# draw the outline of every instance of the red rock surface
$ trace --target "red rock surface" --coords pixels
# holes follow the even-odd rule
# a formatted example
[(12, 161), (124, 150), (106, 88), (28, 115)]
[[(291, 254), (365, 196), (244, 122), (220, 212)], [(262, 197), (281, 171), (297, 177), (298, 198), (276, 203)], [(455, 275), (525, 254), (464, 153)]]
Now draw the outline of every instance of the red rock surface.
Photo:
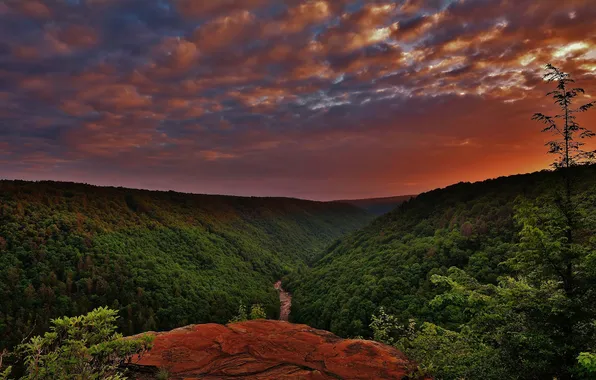
[[(361, 340), (344, 340), (328, 332), (315, 329), (305, 325), (292, 324), (284, 321), (258, 320), (232, 324), (226, 326), (214, 324), (193, 325), (163, 333), (155, 333), (154, 348), (137, 363), (145, 370), (154, 371), (158, 368), (167, 369), (171, 379), (405, 379), (415, 366), (396, 350), (388, 346), (376, 342)], [(136, 378), (152, 378), (153, 375), (140, 376)]]

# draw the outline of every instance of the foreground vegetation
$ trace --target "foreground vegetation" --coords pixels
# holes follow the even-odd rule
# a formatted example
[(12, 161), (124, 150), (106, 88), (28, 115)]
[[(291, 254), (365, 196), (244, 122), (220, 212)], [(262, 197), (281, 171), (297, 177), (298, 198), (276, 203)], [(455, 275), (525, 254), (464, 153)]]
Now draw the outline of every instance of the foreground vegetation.
[(170, 329), (191, 323), (212, 322), (225, 323), (236, 314), (239, 305), (261, 304), (268, 316), (275, 317), (279, 310), (278, 296), (272, 285), (278, 278), (311, 259), (312, 255), (343, 234), (366, 224), (371, 218), (365, 212), (350, 205), (275, 198), (246, 198), (143, 191), (49, 182), (0, 181), (0, 349), (18, 344), (23, 337), (48, 331), (51, 318), (83, 314), (97, 307), (107, 306), (120, 312), (119, 326), (126, 335), (149, 330)]
[[(23, 380), (67, 380), (74, 379), (97, 380), (125, 380), (125, 365), (131, 363), (133, 357), (139, 357), (152, 347), (153, 336), (149, 335), (131, 338), (125, 338), (120, 334), (116, 332), (117, 311), (104, 308), (98, 308), (85, 315), (70, 318), (66, 317), (56, 319), (51, 321), (51, 329), (43, 335), (34, 337), (17, 347), (15, 352), (11, 354), (12, 358), (22, 369), (25, 374), (19, 378)], [(2, 367), (2, 359), (7, 356), (6, 350), (0, 359), (0, 380), (7, 380), (12, 378), (12, 366)]]

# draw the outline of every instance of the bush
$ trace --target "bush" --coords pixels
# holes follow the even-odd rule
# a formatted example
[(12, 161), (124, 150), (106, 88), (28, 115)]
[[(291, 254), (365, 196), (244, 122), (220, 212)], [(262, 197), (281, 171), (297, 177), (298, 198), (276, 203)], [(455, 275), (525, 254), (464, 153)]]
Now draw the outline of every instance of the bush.
[(67, 380), (73, 379), (106, 380), (123, 380), (122, 364), (130, 363), (133, 356), (142, 354), (151, 348), (153, 337), (146, 335), (139, 338), (124, 338), (116, 330), (117, 312), (106, 308), (98, 308), (85, 315), (74, 317), (65, 317), (52, 320), (51, 332), (47, 332), (42, 336), (33, 337), (30, 341), (17, 347), (17, 351), (23, 358), (25, 369), (25, 375), (22, 380), (44, 379)]
[(267, 317), (263, 307), (261, 304), (253, 304), (250, 309), (250, 313), (247, 313), (247, 309), (246, 306), (242, 305), (239, 306), (238, 314), (231, 319), (230, 319), (228, 323), (233, 323), (247, 321), (247, 320), (266, 319)]
[(582, 352), (578, 357), (578, 361), (581, 367), (587, 371), (589, 373), (596, 373), (596, 355), (592, 353), (584, 352)]
[(241, 322), (248, 320), (247, 309), (246, 311), (246, 306), (242, 305), (240, 305), (238, 310), (238, 314), (229, 320), (228, 323), (232, 323)]
[(0, 353), (0, 380), (6, 380), (10, 379), (8, 377), (10, 374), (12, 369), (9, 365), (7, 368), (3, 369), (2, 370), (3, 365), (3, 361), (4, 357), (8, 354), (6, 350), (5, 350)]
[(261, 304), (256, 304), (251, 306), (250, 318), (251, 320), (262, 319), (267, 319), (266, 314)]
[(157, 374), (157, 380), (168, 380), (170, 377), (170, 375), (168, 370), (164, 368), (160, 368)]

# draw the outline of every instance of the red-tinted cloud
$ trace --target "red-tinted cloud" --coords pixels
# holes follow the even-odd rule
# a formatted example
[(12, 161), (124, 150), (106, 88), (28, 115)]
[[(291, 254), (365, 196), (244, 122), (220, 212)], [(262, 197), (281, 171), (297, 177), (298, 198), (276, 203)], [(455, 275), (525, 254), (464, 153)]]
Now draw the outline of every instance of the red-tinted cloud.
[[(73, 180), (93, 183), (190, 191), (261, 195), (285, 195), (322, 199), (379, 196), (417, 192), (463, 180), (473, 180), (545, 168), (549, 161), (543, 145), (548, 138), (530, 118), (535, 111), (553, 112), (552, 102), (543, 96), (550, 88), (541, 78), (543, 64), (551, 62), (573, 73), (579, 85), (596, 98), (596, 9), (590, 0), (557, 1), (459, 0), (356, 1), (352, 0), (152, 0), (10, 1), (0, 2), (0, 119), (3, 142), (0, 146), (1, 176), (12, 178)], [(584, 114), (579, 121), (596, 130), (596, 112)]]

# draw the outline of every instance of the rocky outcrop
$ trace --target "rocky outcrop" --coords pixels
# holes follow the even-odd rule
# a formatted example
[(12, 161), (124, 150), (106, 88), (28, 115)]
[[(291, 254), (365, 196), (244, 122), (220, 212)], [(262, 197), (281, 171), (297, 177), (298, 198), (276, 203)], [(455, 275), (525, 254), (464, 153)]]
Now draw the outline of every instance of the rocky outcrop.
[(151, 333), (156, 336), (153, 349), (142, 357), (137, 366), (136, 379), (154, 379), (158, 369), (165, 369), (172, 379), (406, 379), (416, 366), (395, 349), (379, 343), (363, 340), (345, 340), (325, 331), (315, 329), (308, 326), (270, 320), (258, 320), (232, 324), (226, 326), (214, 324), (193, 325), (163, 333)]

